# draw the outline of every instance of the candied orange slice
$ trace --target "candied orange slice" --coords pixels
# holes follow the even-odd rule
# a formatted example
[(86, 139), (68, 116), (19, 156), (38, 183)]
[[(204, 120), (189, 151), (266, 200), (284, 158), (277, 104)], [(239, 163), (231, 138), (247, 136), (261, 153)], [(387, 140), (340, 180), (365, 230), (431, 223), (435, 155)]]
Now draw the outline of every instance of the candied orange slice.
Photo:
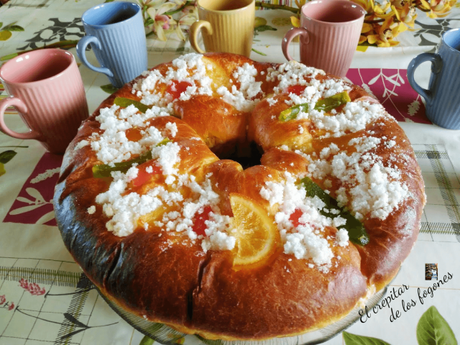
[(238, 194), (231, 194), (230, 199), (231, 207), (234, 215), (233, 224), (234, 231), (230, 234), (236, 238), (236, 242), (234, 250), (234, 265), (238, 266), (254, 264), (269, 257), (275, 252), (279, 241), (279, 233), (274, 223), (263, 209), (256, 203), (248, 197)]

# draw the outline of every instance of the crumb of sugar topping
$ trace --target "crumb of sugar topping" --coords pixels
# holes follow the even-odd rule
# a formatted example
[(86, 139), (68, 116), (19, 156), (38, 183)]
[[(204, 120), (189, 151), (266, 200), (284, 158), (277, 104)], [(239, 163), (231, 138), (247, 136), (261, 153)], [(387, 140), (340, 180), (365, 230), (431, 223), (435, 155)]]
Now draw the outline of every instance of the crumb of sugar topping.
[[(270, 98), (266, 98), (267, 103), (271, 106), (275, 105), (278, 101), (278, 99), (271, 97)], [(274, 115), (275, 117), (277, 116), (275, 115)]]
[(178, 131), (178, 129), (176, 123), (168, 122), (165, 127), (166, 127), (167, 131), (168, 129), (170, 133), (173, 138), (177, 135)]
[(338, 244), (338, 245), (343, 247), (348, 245), (349, 241), (348, 231), (344, 229), (339, 229), (336, 236)]

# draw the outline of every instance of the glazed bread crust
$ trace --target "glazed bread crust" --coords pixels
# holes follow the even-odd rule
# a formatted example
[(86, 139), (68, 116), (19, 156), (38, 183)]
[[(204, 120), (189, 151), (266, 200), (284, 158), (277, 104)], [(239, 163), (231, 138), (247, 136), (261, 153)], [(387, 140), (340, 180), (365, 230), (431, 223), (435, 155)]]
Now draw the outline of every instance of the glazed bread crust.
[[(204, 58), (212, 81), (212, 94), (194, 94), (188, 99), (177, 99), (171, 102), (173, 116), (152, 117), (145, 122), (145, 128), (154, 127), (163, 133), (168, 133), (168, 141), (178, 145), (177, 174), (192, 176), (194, 182), (208, 184), (219, 198), (214, 206), (222, 216), (233, 217), (231, 195), (242, 195), (262, 209), (274, 223), (281, 206), (266, 198), (261, 191), (272, 183), (285, 183), (287, 175), (301, 178), (308, 176), (335, 199), (347, 194), (352, 201), (353, 184), (340, 178), (332, 169), (324, 174), (318, 174), (318, 162), (311, 164), (320, 157), (322, 165), (332, 164), (335, 155), (325, 156), (326, 149), (337, 146), (336, 152), (352, 154), (360, 149), (347, 143), (370, 134), (381, 141), (392, 140), (392, 145), (379, 145), (367, 151), (385, 165), (403, 172), (399, 181), (408, 191), (408, 196), (382, 220), (368, 212), (360, 218), (369, 235), (369, 244), (362, 246), (353, 244), (337, 245), (338, 228), (325, 225), (321, 235), (331, 249), (332, 260), (326, 270), (308, 260), (296, 257), (291, 253), (286, 253), (284, 233), (277, 234), (275, 251), (262, 260), (247, 266), (234, 266), (234, 250), (203, 249), (200, 238), (191, 238), (178, 231), (166, 231), (163, 223), (156, 221), (161, 215), (181, 209), (175, 204), (164, 204), (156, 211), (139, 217), (132, 233), (122, 236), (108, 230), (108, 223), (111, 219), (106, 209), (97, 202), (97, 197), (111, 188), (112, 177), (93, 177), (93, 167), (102, 164), (90, 142), (105, 130), (98, 117), (104, 109), (113, 107), (116, 97), (142, 101), (139, 84), (150, 77), (143, 75), (123, 87), (105, 100), (89, 119), (85, 121), (65, 154), (54, 198), (56, 217), (66, 247), (87, 276), (107, 298), (130, 312), (154, 322), (164, 323), (180, 331), (199, 334), (209, 339), (245, 339), (256, 340), (295, 335), (323, 327), (344, 317), (373, 289), (380, 290), (393, 279), (417, 238), (425, 197), (422, 177), (409, 141), (396, 122), (386, 113), (371, 120), (362, 128), (331, 136), (309, 118), (283, 122), (278, 119), (279, 114), (290, 107), (288, 94), (278, 91), (280, 79), (266, 77), (280, 64), (258, 63), (243, 57), (230, 54), (205, 54)], [(260, 82), (260, 90), (250, 97), (258, 103), (251, 109), (241, 109), (225, 100), (217, 92), (221, 86), (243, 89), (243, 83), (235, 77), (236, 70), (246, 64), (255, 69), (253, 82)], [(245, 169), (236, 161), (218, 158), (246, 152), (252, 142), (263, 152), (260, 164)], [(143, 195), (157, 187), (169, 188), (166, 177), (160, 174), (142, 186), (133, 187), (128, 183), (127, 191)], [(359, 87), (343, 82), (352, 102), (379, 103)], [(170, 62), (151, 69), (164, 76), (177, 66)], [(192, 198), (193, 192), (182, 185), (174, 190), (185, 198)], [(154, 89), (166, 98), (168, 85), (157, 81)], [(315, 78), (321, 83), (336, 78), (323, 74), (303, 79)], [(351, 200), (345, 207), (353, 209)]]

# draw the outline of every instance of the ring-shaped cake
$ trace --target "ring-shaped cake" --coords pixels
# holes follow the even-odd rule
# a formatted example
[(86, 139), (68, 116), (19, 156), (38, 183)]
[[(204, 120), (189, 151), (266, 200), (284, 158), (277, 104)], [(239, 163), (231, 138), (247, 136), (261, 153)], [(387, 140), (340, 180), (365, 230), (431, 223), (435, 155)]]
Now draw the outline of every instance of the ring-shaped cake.
[(185, 333), (198, 334), (208, 339), (255, 340), (296, 335), (323, 327), (342, 318), (391, 281), (416, 241), (425, 197), (423, 180), (411, 146), (403, 131), (377, 100), (361, 88), (316, 69), (294, 62), (281, 64), (259, 63), (238, 55), (212, 53), (204, 55), (188, 54), (149, 70), (107, 98), (81, 128), (66, 152), (54, 198), (56, 217), (65, 245), (88, 277), (108, 299), (125, 309), (148, 320), (165, 324)]

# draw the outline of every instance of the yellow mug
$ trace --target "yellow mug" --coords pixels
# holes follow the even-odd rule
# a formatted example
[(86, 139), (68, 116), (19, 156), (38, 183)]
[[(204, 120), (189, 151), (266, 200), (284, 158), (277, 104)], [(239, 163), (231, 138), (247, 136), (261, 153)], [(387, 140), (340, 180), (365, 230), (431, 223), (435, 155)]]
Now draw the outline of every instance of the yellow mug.
[[(228, 52), (242, 55), (249, 57), (251, 53), (253, 37), (255, 16), (255, 0), (197, 0), (199, 20), (192, 25), (190, 29), (190, 41), (193, 48), (199, 53), (210, 52)], [(198, 34), (201, 30), (205, 49), (204, 51), (198, 44)]]

